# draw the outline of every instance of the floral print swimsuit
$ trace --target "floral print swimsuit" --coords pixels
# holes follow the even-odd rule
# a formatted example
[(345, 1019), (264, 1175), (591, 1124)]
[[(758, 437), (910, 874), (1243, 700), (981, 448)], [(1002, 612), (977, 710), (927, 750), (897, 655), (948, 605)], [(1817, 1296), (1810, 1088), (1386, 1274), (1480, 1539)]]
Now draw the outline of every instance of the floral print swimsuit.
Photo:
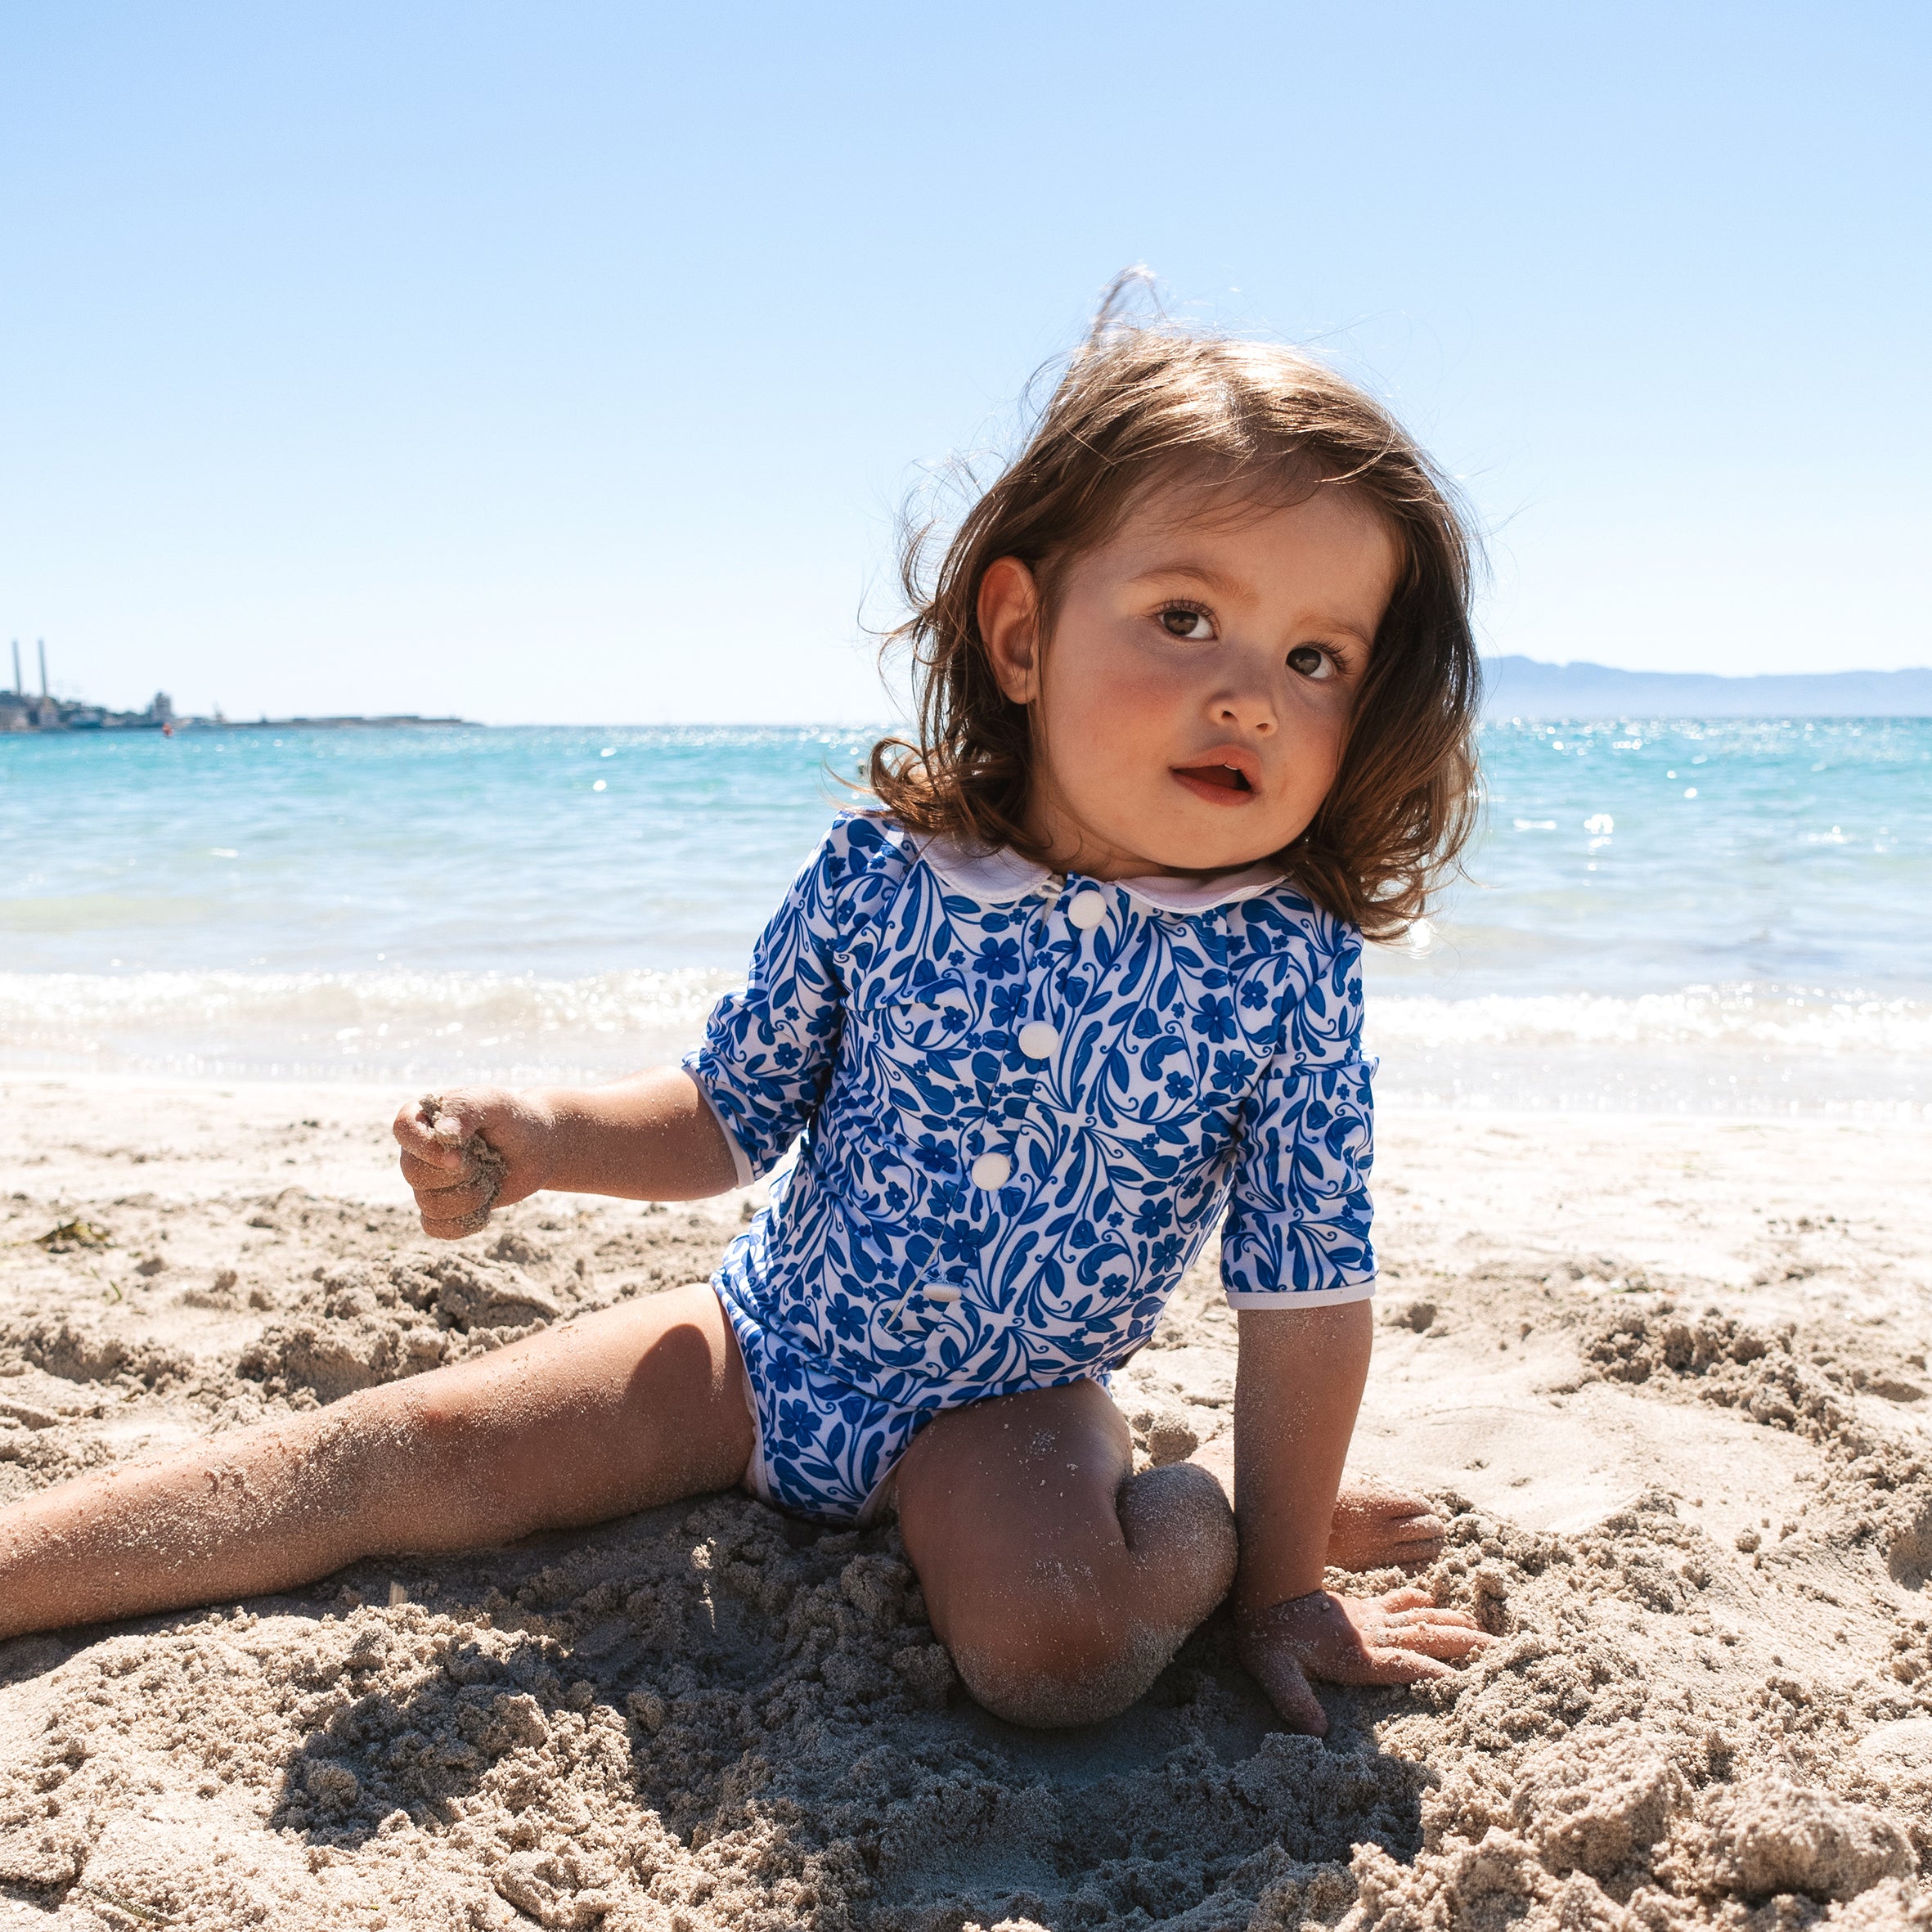
[(1266, 867), (1202, 884), (1173, 878), (1108, 883), (910, 836), (887, 818), (853, 813), (838, 819), (757, 943), (746, 991), (721, 1000), (686, 1067), (726, 1130), (743, 1184), (797, 1155), (713, 1278), (744, 1356), (758, 1433), (748, 1485), (764, 1498), (823, 1521), (861, 1522), (919, 1428), (947, 1407), (1106, 1375), (1146, 1341), (1175, 1287), (1220, 1220), (1223, 1283), (1233, 1307), (1318, 1307), (1370, 1296), (1371, 1064), (1361, 1056), (1360, 938)]

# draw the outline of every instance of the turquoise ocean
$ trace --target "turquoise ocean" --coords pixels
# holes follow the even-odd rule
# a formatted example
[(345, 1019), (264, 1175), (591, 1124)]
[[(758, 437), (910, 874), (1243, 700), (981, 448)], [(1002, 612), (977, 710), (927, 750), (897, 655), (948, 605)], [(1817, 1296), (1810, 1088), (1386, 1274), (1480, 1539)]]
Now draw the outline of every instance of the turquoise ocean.
[[(667, 1058), (687, 1045), (833, 811), (875, 733), (847, 729), (539, 728), (235, 730), (0, 737), (0, 1067), (237, 1078), (337, 1077), (394, 1083), (604, 1076)], [(1932, 1118), (1932, 720), (1621, 721), (1485, 726), (1484, 829), (1462, 880), (1409, 945), (1370, 949), (1370, 1026), (1386, 1095), (1431, 1103)]]

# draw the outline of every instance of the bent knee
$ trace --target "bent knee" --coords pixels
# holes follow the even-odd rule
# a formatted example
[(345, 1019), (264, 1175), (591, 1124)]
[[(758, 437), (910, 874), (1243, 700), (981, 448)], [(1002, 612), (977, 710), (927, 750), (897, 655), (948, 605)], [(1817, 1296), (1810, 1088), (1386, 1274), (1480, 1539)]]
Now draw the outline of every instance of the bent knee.
[(961, 1679), (977, 1701), (996, 1715), (1033, 1728), (1061, 1728), (1098, 1722), (1121, 1713), (1147, 1691), (1191, 1631), (1215, 1608), (1233, 1582), (1238, 1550), (1234, 1519), (1219, 1484), (1205, 1471), (1179, 1463), (1147, 1472), (1122, 1485), (1118, 1518), (1127, 1548), (1092, 1552), (1093, 1565), (1050, 1561), (1025, 1579), (950, 1606), (946, 1635)]
[(1094, 1723), (1119, 1714), (1144, 1692), (1179, 1646), (1192, 1625), (1149, 1616), (1140, 1606), (1131, 1611), (1102, 1595), (1043, 1587), (1008, 1593), (978, 1606), (978, 1614), (953, 1619), (948, 1642), (962, 1681), (976, 1700), (996, 1715), (1032, 1728), (1059, 1728)]
[(1122, 1530), (1137, 1561), (1156, 1574), (1148, 1579), (1159, 1591), (1170, 1615), (1191, 1625), (1206, 1617), (1232, 1585), (1238, 1559), (1238, 1525), (1225, 1493), (1214, 1475), (1194, 1463), (1184, 1462), (1148, 1470), (1123, 1485), (1118, 1507)]
[(1174, 1654), (1184, 1634), (1136, 1622), (1111, 1632), (1066, 1628), (1013, 1638), (993, 1633), (953, 1646), (952, 1655), (963, 1683), (977, 1701), (995, 1715), (1028, 1728), (1058, 1728), (1100, 1722), (1127, 1709), (1147, 1690)]

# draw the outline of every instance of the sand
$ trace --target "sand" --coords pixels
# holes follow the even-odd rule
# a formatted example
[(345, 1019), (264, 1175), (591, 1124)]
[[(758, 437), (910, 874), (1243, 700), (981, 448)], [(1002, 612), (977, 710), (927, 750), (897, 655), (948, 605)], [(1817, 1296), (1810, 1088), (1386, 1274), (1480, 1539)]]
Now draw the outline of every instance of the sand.
[[(0, 1646), (0, 1925), (236, 1927), (977, 1928), (1542, 1928), (1932, 1925), (1914, 1886), (1932, 1847), (1932, 1132), (1922, 1126), (1413, 1112), (1386, 1113), (1377, 1181), (1385, 1287), (1355, 1467), (1428, 1488), (1452, 1512), (1449, 1548), (1423, 1580), (1503, 1638), (1471, 1669), (1414, 1691), (1323, 1691), (1334, 1728), (1325, 1743), (1281, 1734), (1211, 1619), (1134, 1710), (1092, 1730), (1028, 1734), (975, 1709), (933, 1640), (892, 1529), (823, 1533), (732, 1494), (467, 1559), (360, 1566), (304, 1592)], [(421, 1239), (390, 1162), (387, 1092), (12, 1078), (0, 1111), (0, 1498), (488, 1348), (572, 1313), (704, 1277), (753, 1197), (671, 1209), (541, 1197), (452, 1247)], [(1235, 1336), (1207, 1267), (1197, 1270), (1117, 1391), (1148, 1461), (1225, 1456)]]

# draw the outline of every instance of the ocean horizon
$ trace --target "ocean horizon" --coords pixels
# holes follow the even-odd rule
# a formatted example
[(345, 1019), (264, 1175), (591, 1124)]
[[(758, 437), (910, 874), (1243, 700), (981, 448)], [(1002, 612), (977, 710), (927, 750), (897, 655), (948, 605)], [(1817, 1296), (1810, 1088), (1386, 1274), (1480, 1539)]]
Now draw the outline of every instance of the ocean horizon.
[[(718, 993), (739, 981), (754, 935), (848, 790), (879, 727), (516, 727), (19, 736), (0, 739), (0, 1066), (21, 1072), (418, 1081), (602, 1078), (672, 1058), (691, 1041)], [(1916, 907), (1932, 887), (1932, 720), (1732, 718), (1492, 722), (1484, 726), (1485, 826), (1462, 879), (1411, 944), (1368, 949), (1369, 1028), (1386, 1097), (1443, 1104), (1932, 1117), (1932, 978)]]

